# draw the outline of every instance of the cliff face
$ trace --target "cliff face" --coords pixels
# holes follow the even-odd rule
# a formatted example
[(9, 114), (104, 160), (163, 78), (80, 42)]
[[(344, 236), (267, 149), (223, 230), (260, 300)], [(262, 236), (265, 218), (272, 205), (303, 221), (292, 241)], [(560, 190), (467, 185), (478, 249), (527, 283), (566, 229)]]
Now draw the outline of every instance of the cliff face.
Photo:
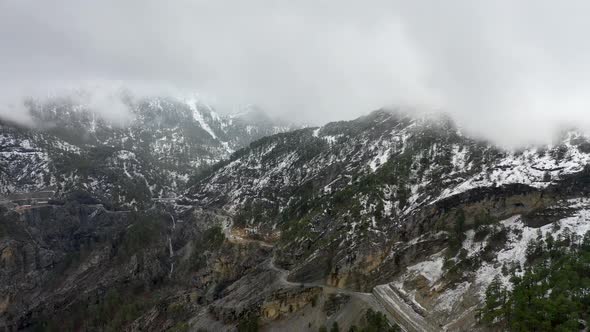
[[(192, 208), (182, 212), (177, 211), (165, 212), (164, 206), (145, 211), (128, 212), (107, 210), (101, 205), (90, 205), (70, 202), (63, 205), (51, 205), (33, 208), (20, 213), (4, 208), (0, 218), (2, 229), (0, 244), (0, 285), (3, 296), (0, 311), (0, 327), (6, 331), (29, 330), (139, 330), (157, 331), (192, 327), (210, 330), (233, 330), (235, 326), (255, 318), (260, 325), (279, 326), (289, 319), (297, 326), (318, 328), (341, 312), (354, 310), (356, 317), (351, 323), (361, 320), (365, 309), (376, 305), (363, 298), (355, 298), (349, 307), (325, 309), (325, 305), (338, 290), (326, 290), (319, 285), (293, 283), (286, 280), (287, 272), (274, 266), (271, 246), (261, 242), (225, 237), (221, 228), (228, 220), (226, 215)], [(315, 315), (309, 322), (306, 315)]]
[[(139, 227), (138, 216), (127, 213), (108, 211), (101, 207), (89, 206), (70, 203), (63, 206), (47, 206), (29, 210), (21, 214), (6, 210), (2, 211), (3, 238), (0, 242), (2, 265), (0, 282), (7, 305), (1, 310), (2, 326), (26, 328), (51, 319), (52, 315), (61, 313), (75, 315), (74, 311), (95, 303), (122, 284), (143, 285), (148, 289), (167, 277), (170, 263), (166, 261), (164, 239), (156, 221), (145, 220), (150, 223)], [(142, 247), (139, 238), (148, 228), (153, 237), (147, 241), (154, 242)]]

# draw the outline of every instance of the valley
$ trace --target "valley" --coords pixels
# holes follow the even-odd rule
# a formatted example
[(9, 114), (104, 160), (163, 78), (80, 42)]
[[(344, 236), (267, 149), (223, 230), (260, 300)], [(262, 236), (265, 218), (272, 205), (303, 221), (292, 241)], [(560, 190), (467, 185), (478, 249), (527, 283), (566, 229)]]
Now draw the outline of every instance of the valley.
[[(336, 327), (342, 331), (402, 330), (407, 331), (493, 331), (500, 324), (512, 324), (511, 320), (488, 320), (489, 286), (519, 289), (512, 281), (524, 277), (533, 263), (533, 243), (541, 247), (565, 242), (564, 251), (580, 249), (590, 226), (590, 166), (590, 139), (580, 132), (566, 132), (555, 145), (506, 151), (488, 142), (464, 136), (449, 117), (438, 115), (417, 117), (401, 111), (379, 110), (354, 120), (329, 123), (321, 127), (309, 128), (271, 124), (256, 129), (216, 115), (205, 105), (160, 99), (136, 103), (137, 123), (122, 128), (103, 123), (63, 101), (57, 106), (38, 107), (39, 119), (60, 118), (64, 128), (23, 128), (4, 122), (0, 128), (0, 177), (2, 200), (0, 214), (0, 327), (6, 331), (35, 330), (110, 331), (314, 331)], [(76, 136), (82, 129), (92, 134)]]

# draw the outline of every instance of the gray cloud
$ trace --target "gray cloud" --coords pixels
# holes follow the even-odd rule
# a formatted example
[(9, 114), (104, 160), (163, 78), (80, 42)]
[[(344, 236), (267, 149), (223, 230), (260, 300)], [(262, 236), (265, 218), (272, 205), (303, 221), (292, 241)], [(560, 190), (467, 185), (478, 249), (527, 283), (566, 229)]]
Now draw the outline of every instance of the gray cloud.
[[(542, 0), (475, 2), (466, 0), (446, 1), (279, 1), (198, 1), (113, 0), (95, 1), (58, 0), (49, 2), (28, 0), (0, 0), (0, 115), (26, 122), (26, 117), (15, 98), (21, 95), (91, 82), (151, 87), (150, 91), (197, 91), (227, 108), (234, 104), (255, 103), (277, 115), (297, 120), (321, 122), (351, 118), (384, 105), (406, 105), (449, 112), (468, 130), (505, 144), (518, 144), (547, 141), (559, 126), (575, 124), (585, 129), (590, 127), (589, 61), (590, 47), (584, 35), (590, 26), (584, 15), (590, 6), (582, 1), (551, 2)], [(112, 116), (119, 114), (102, 96), (94, 104)]]

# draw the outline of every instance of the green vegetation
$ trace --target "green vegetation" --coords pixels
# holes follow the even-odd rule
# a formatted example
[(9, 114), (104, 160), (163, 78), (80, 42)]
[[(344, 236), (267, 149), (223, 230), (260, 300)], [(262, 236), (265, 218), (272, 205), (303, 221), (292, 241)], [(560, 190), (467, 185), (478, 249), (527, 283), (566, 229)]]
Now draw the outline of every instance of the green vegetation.
[(233, 157), (228, 160), (223, 160), (219, 162), (212, 165), (203, 165), (197, 166), (195, 170), (193, 170), (191, 175), (188, 180), (186, 184), (186, 188), (190, 188), (197, 185), (202, 181), (206, 179), (212, 175), (217, 171), (228, 164), (229, 164), (230, 160), (234, 161)]
[(388, 332), (396, 332), (401, 330), (397, 325), (391, 326), (386, 317), (383, 313), (375, 311), (369, 309), (366, 313), (365, 317), (367, 321), (367, 327), (360, 331), (365, 332), (379, 332), (383, 331)]
[(477, 229), (481, 227), (486, 226), (493, 224), (496, 220), (488, 213), (490, 212), (482, 212), (480, 213), (474, 217), (474, 227)]
[(160, 234), (163, 232), (163, 228), (158, 216), (138, 213), (134, 213), (131, 217), (134, 221), (127, 229), (123, 236), (122, 242), (119, 247), (117, 254), (120, 259), (125, 260), (149, 246), (161, 240)]
[(259, 330), (259, 318), (257, 315), (253, 314), (249, 314), (249, 315), (242, 317), (237, 326), (237, 328), (238, 332), (258, 332)]
[(5, 222), (4, 220), (0, 220), (0, 239), (8, 235), (8, 228), (5, 224)]
[(180, 322), (178, 323), (168, 330), (168, 332), (186, 332), (190, 330), (188, 323), (184, 322)]
[(310, 222), (307, 218), (299, 220), (288, 223), (285, 230), (281, 233), (281, 241), (287, 243), (294, 240), (298, 237), (307, 234)]
[(221, 247), (225, 240), (225, 236), (220, 226), (214, 226), (204, 231), (201, 235), (193, 240), (193, 250), (190, 259), (189, 263), (192, 270), (197, 270), (205, 266), (206, 261), (206, 257), (205, 253), (208, 252), (217, 250)]
[(332, 326), (330, 330), (330, 332), (340, 332), (339, 326), (337, 322), (333, 322)]
[(360, 328), (354, 325), (350, 327), (349, 332), (397, 332), (402, 330), (397, 325), (391, 326), (386, 317), (383, 313), (368, 309), (365, 315), (365, 328)]
[(449, 243), (449, 248), (448, 257), (454, 257), (458, 252), (461, 249), (462, 243), (465, 238), (465, 220), (466, 220), (464, 211), (462, 209), (458, 209), (455, 215), (455, 222), (453, 225), (453, 230), (450, 234)]
[[(55, 168), (61, 170), (57, 176), (60, 181), (66, 181), (63, 177), (72, 174), (79, 176), (79, 180), (66, 189), (70, 191), (81, 190), (94, 180), (98, 180), (101, 184), (109, 188), (105, 193), (105, 197), (100, 197), (102, 201), (117, 205), (123, 196), (126, 202), (134, 201), (140, 206), (150, 201), (152, 195), (146, 183), (146, 179), (136, 176), (128, 177), (122, 170), (128, 168), (131, 173), (136, 171), (148, 176), (145, 165), (156, 163), (149, 153), (136, 152), (137, 161), (122, 161), (116, 156), (121, 151), (120, 147), (98, 146), (83, 150), (81, 154), (69, 153), (58, 154), (54, 156), (55, 160)], [(153, 175), (152, 180), (157, 185), (161, 185), (159, 177)], [(159, 168), (154, 166), (150, 172)]]
[(252, 224), (256, 224), (275, 217), (278, 213), (278, 209), (277, 206), (269, 204), (266, 202), (258, 202), (248, 201), (234, 219), (234, 226), (242, 228)]
[(530, 243), (527, 249), (527, 263), (523, 274), (517, 274), (513, 271), (511, 280), (512, 285), (511, 289), (504, 286), (499, 278), (495, 278), (486, 291), (486, 299), (484, 307), (479, 312), (480, 321), (484, 324), (499, 329), (507, 329), (513, 331), (578, 331), (588, 327), (590, 323), (590, 232), (580, 239), (569, 232), (564, 231), (556, 240), (549, 232), (545, 238), (541, 236)]
[(218, 248), (224, 243), (225, 237), (222, 230), (220, 226), (213, 226), (205, 231), (203, 234), (201, 244), (201, 249), (205, 248), (209, 248), (210, 250), (214, 250)]
[(46, 331), (48, 332), (59, 331), (123, 331), (126, 325), (132, 322), (153, 304), (145, 298), (136, 294), (122, 294), (116, 289), (111, 289), (96, 304), (80, 305), (72, 306), (71, 310), (68, 314), (46, 320), (41, 320), (34, 328), (35, 331)]
[(506, 242), (508, 238), (508, 231), (504, 226), (499, 225), (498, 227), (491, 227), (488, 238), (487, 244), (484, 249), (481, 255), (483, 260), (490, 262), (495, 258), (496, 252), (504, 247)]
[(484, 240), (491, 232), (492, 229), (491, 226), (485, 225), (480, 225), (475, 228), (474, 241), (476, 242), (480, 242)]

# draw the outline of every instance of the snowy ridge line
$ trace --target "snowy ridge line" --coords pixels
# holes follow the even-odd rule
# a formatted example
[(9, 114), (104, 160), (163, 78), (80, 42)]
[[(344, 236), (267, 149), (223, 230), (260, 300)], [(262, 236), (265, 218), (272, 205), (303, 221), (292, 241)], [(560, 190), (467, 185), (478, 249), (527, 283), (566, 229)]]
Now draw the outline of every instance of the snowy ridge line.
[[(577, 138), (579, 134), (573, 132), (568, 134), (563, 143), (565, 155), (559, 160), (547, 153), (539, 157), (539, 148), (528, 149), (521, 153), (517, 153), (513, 151), (507, 152), (505, 157), (498, 160), (492, 165), (483, 169), (482, 171), (465, 180), (452, 188), (445, 189), (434, 202), (466, 191), (474, 188), (496, 186), (519, 183), (528, 185), (539, 189), (546, 188), (556, 180), (561, 178), (565, 175), (573, 174), (582, 171), (586, 165), (590, 165), (590, 154), (583, 152), (571, 142)], [(465, 159), (458, 151), (453, 155), (459, 160)], [(457, 166), (465, 166), (464, 162), (460, 163), (453, 159)]]

